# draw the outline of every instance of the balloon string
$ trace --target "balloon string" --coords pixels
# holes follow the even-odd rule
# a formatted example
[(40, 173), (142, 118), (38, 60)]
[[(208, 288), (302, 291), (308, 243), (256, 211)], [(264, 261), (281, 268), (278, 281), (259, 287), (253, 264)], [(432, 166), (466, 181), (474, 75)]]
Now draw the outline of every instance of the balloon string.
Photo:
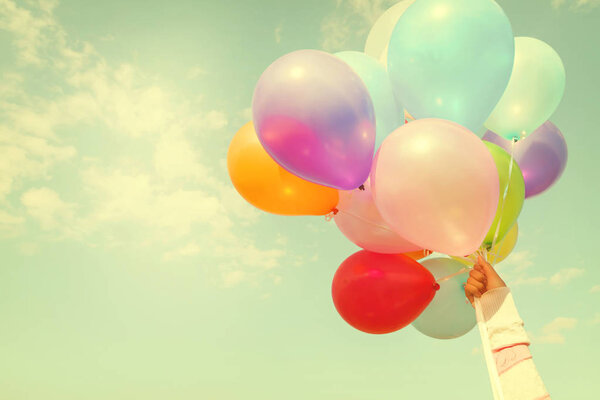
[(385, 226), (377, 224), (365, 218), (346, 211), (335, 209), (337, 211), (333, 211), (326, 216), (326, 220), (329, 221), (333, 218), (333, 216), (338, 214), (339, 213), (347, 215), (357, 219), (370, 225), (395, 234), (397, 233)]
[(448, 280), (454, 277), (470, 271), (471, 268), (467, 267), (465, 267), (460, 270), (454, 273), (444, 277), (436, 280), (437, 283), (440, 283)]
[[(493, 249), (495, 245), (498, 238), (501, 224), (503, 215), (503, 211), (505, 204), (510, 184), (510, 181), (512, 174), (514, 159), (514, 154), (515, 140), (512, 140), (511, 142), (510, 161), (507, 182), (504, 189), (500, 210), (498, 222), (496, 228), (490, 248)], [(493, 265), (494, 265), (497, 257), (494, 251), (494, 260), (487, 260), (487, 249), (485, 249), (485, 259)]]

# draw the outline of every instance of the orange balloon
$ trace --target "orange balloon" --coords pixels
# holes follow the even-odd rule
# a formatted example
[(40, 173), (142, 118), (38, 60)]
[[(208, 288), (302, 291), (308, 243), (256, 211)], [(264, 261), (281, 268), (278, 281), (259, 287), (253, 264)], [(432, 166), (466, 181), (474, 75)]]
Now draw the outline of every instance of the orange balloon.
[(432, 254), (432, 250), (430, 250), (425, 249), (421, 250), (405, 253), (403, 254), (415, 260), (419, 260)]
[(324, 215), (330, 213), (336, 206), (339, 199), (337, 190), (310, 182), (295, 176), (278, 165), (263, 148), (257, 136), (252, 122), (248, 122), (239, 130), (230, 143), (227, 158), (228, 171), (233, 185), (246, 201), (258, 208), (271, 213), (282, 215)]

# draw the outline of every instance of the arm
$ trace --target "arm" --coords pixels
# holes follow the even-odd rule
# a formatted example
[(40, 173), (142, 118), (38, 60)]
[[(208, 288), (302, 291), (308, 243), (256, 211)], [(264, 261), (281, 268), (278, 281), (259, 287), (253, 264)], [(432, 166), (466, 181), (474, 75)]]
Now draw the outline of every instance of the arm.
[(519, 315), (510, 291), (491, 265), (486, 262), (480, 257), (472, 270), (465, 286), (465, 292), (471, 303), (474, 297), (480, 297), (482, 309), (496, 363), (505, 400), (532, 400), (551, 399), (533, 363), (529, 349), (530, 341), (523, 327), (523, 322)]

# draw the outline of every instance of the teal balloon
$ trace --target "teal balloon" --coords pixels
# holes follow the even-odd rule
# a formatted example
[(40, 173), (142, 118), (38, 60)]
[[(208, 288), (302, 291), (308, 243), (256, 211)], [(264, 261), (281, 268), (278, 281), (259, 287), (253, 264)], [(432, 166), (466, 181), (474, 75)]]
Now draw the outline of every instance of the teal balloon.
[(375, 152), (377, 150), (385, 138), (393, 131), (403, 124), (404, 120), (403, 108), (395, 100), (388, 74), (384, 66), (375, 59), (362, 52), (350, 51), (346, 51), (333, 54), (348, 64), (362, 80), (367, 88), (371, 98), (374, 107), (376, 122), (376, 131)]
[(524, 137), (535, 130), (547, 120), (556, 109), (562, 98), (565, 87), (565, 70), (560, 57), (552, 47), (540, 40), (528, 37), (516, 37), (515, 42), (515, 54), (513, 71), (506, 90), (484, 125), (490, 130), (509, 139)]
[[(466, 298), (463, 285), (468, 278), (468, 272), (465, 272), (439, 283), (440, 287), (432, 301), (425, 310), (412, 324), (420, 332), (428, 336), (439, 339), (450, 339), (459, 337), (469, 332), (476, 324), (476, 318), (474, 310)], [(449, 276), (465, 268), (465, 265), (453, 259), (447, 258), (432, 258), (420, 263), (433, 274), (436, 280)]]
[(510, 22), (498, 4), (491, 0), (418, 0), (408, 8), (400, 18), (394, 30), (389, 44), (387, 66), (396, 97), (415, 118), (439, 118), (454, 121), (475, 132), (479, 131), (501, 97), (509, 81), (513, 65), (514, 51), (514, 40)]

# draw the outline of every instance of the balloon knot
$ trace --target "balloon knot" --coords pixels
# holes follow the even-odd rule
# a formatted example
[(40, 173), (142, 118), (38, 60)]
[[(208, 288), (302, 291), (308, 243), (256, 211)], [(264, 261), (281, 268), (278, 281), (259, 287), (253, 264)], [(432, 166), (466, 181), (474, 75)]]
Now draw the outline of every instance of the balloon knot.
[(337, 215), (339, 211), (337, 208), (334, 208), (330, 211), (331, 212), (326, 215), (325, 216), (326, 221), (331, 221), (335, 215)]
[(436, 292), (437, 291), (440, 289), (440, 286), (437, 282), (433, 284), (433, 288)]
[(359, 190), (364, 191), (365, 191), (365, 188), (364, 183), (362, 186), (361, 184), (358, 188)]

